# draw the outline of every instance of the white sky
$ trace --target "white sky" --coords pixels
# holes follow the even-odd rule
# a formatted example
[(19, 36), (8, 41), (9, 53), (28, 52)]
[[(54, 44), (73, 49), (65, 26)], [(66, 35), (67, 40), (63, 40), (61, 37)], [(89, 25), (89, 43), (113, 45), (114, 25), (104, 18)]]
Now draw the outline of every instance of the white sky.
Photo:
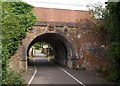
[(78, 10), (87, 10), (86, 5), (87, 5), (91, 3), (100, 2), (104, 4), (106, 3), (104, 2), (108, 0), (21, 0), (24, 1), (36, 7), (40, 7), (53, 8), (65, 9)]

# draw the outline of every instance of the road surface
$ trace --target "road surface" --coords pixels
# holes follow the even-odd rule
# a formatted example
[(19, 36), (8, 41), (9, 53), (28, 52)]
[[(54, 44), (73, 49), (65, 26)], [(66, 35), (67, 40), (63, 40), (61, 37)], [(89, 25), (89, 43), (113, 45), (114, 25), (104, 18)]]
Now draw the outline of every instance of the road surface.
[(30, 84), (30, 86), (34, 84), (39, 84), (41, 86), (40, 84), (52, 84), (54, 86), (56, 83), (56, 86), (58, 86), (60, 84), (65, 86), (69, 85), (70, 86), (117, 86), (115, 85), (111, 82), (107, 82), (107, 81), (97, 76), (93, 73), (85, 71), (77, 70), (70, 69), (65, 67), (56, 65), (50, 62), (44, 57), (33, 57), (35, 58), (31, 60), (30, 63), (31, 64), (30, 68), (34, 69), (34, 72), (27, 75), (30, 78), (26, 81), (29, 81), (26, 83)]

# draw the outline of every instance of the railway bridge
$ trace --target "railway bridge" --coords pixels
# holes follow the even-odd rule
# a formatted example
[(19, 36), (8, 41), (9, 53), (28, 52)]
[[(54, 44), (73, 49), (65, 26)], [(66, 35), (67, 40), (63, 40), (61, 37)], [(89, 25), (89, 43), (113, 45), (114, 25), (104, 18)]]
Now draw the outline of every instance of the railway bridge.
[[(96, 23), (92, 20), (91, 15), (87, 11), (67, 10), (60, 9), (40, 8), (34, 8), (33, 11), (37, 18), (37, 22), (34, 26), (30, 27), (26, 33), (26, 37), (21, 41), (18, 49), (16, 53), (11, 59), (11, 61), (10, 66), (15, 69), (17, 70), (21, 70), (23, 71), (27, 69), (29, 56), (30, 56), (30, 49), (32, 45), (38, 42), (45, 42), (51, 45), (54, 51), (54, 55), (57, 59), (58, 63), (70, 68), (79, 68), (83, 67), (88, 70), (93, 70), (98, 67), (105, 67), (108, 62), (106, 57), (106, 53), (105, 53), (107, 46), (107, 34), (104, 32), (100, 33), (92, 29)], [(15, 64), (17, 65), (12, 65)]]

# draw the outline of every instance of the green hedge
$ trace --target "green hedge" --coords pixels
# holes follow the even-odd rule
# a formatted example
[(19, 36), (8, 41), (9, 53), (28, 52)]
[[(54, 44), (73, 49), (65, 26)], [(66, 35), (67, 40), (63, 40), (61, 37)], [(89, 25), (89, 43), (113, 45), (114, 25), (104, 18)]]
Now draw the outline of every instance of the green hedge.
[(34, 25), (36, 21), (36, 17), (34, 16), (32, 12), (33, 6), (27, 4), (23, 2), (0, 2), (2, 6), (2, 13), (1, 12), (0, 14), (2, 14), (2, 21), (1, 20), (2, 26), (2, 33), (1, 38), (2, 36), (2, 42), (0, 46), (2, 46), (2, 54), (0, 58), (2, 59), (2, 82), (0, 83), (5, 84), (13, 84), (17, 83), (20, 84), (22, 83), (22, 79), (21, 81), (19, 74), (16, 73), (11, 70), (8, 69), (9, 58), (15, 53), (21, 40), (26, 36), (26, 32), (27, 28), (32, 26)]

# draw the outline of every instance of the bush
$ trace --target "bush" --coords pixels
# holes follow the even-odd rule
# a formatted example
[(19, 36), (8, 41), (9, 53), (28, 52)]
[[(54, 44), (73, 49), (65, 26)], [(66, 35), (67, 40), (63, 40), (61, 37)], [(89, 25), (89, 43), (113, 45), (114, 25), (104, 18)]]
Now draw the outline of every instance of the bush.
[(2, 61), (2, 82), (0, 82), (0, 83), (5, 84), (21, 84), (23, 83), (22, 79), (21, 79), (19, 74), (14, 71), (10, 70), (8, 70), (9, 66), (8, 67), (9, 62), (9, 58), (15, 53), (18, 47), (19, 43), (19, 41), (23, 39), (25, 36), (26, 32), (25, 32), (27, 28), (34, 25), (36, 20), (34, 15), (32, 13), (32, 11), (31, 13), (33, 7), (23, 2), (1, 2), (0, 0), (0, 8), (2, 5), (2, 12), (0, 12), (1, 15), (2, 13), (2, 21), (0, 21), (1, 24), (2, 22), (2, 35), (0, 34), (1, 39), (2, 37), (2, 43), (0, 43), (0, 48), (2, 45), (2, 51), (1, 49), (2, 54), (0, 58)]
[[(6, 78), (4, 79), (2, 79), (2, 84), (5, 85), (21, 85), (25, 82), (24, 81), (19, 73), (16, 72), (12, 70), (8, 70), (10, 71), (7, 71), (6, 75), (5, 73)], [(8, 78), (8, 76), (9, 76), (9, 77)]]

